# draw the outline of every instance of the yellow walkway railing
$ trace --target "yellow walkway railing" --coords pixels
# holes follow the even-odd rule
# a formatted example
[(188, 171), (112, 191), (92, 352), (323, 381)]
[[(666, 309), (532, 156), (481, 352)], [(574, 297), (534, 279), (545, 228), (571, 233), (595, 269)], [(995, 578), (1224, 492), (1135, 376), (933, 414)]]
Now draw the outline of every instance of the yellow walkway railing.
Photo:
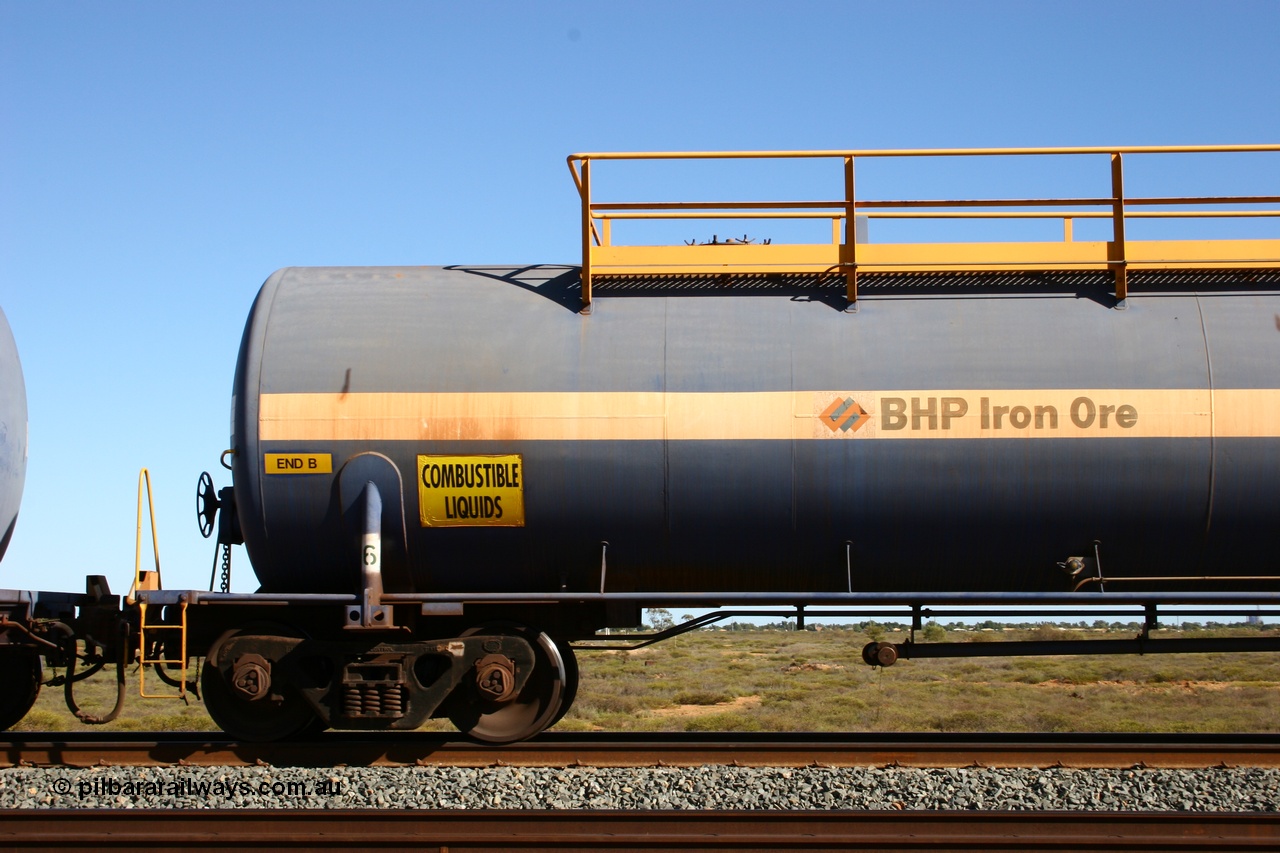
[[(1128, 272), (1141, 270), (1280, 269), (1280, 239), (1127, 240), (1125, 220), (1139, 219), (1280, 217), (1280, 195), (1127, 197), (1124, 188), (1124, 158), (1139, 155), (1253, 153), (1280, 152), (1280, 145), (1197, 146), (702, 152), (625, 152), (572, 154), (567, 161), (581, 200), (582, 301), (590, 310), (593, 281), (608, 276), (670, 276), (777, 273), (843, 276), (849, 303), (856, 302), (859, 273), (1057, 271), (1109, 271), (1114, 275), (1116, 300), (1128, 297)], [(1025, 156), (1105, 156), (1111, 193), (1100, 197), (878, 200), (856, 197), (855, 162), (868, 158)], [(748, 201), (605, 202), (592, 197), (592, 165), (600, 161), (681, 160), (776, 160), (781, 159), (829, 159), (842, 163), (843, 190), (837, 197), (820, 200)], [(618, 245), (613, 238), (613, 221), (706, 219), (727, 220), (830, 219), (830, 243), (793, 243), (734, 241), (678, 245)], [(855, 219), (1061, 219), (1064, 237), (1060, 242), (870, 243), (856, 240)], [(1110, 240), (1075, 241), (1072, 227), (1076, 219), (1106, 219), (1111, 221)]]

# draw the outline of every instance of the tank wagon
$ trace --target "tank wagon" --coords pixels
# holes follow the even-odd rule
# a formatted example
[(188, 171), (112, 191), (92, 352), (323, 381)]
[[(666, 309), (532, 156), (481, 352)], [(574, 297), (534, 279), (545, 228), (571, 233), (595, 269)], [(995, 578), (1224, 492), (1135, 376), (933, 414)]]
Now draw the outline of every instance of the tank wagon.
[(284, 269), (267, 281), (251, 313), (236, 380), (234, 480), (239, 526), (263, 591), (349, 592), (360, 517), (351, 513), (367, 481), (382, 496), (382, 576), (386, 593), (525, 592), (600, 588), (624, 592), (739, 591), (1056, 592), (1066, 585), (1059, 563), (1099, 547), (1109, 573), (1186, 580), (1265, 564), (1279, 543), (1272, 508), (1280, 504), (1280, 440), (1268, 419), (1278, 403), (1280, 293), (1161, 293), (1119, 311), (1077, 294), (908, 295), (871, 300), (853, 317), (820, 300), (671, 294), (612, 299), (588, 319), (520, 283), (461, 269)]
[[(0, 310), (0, 538), (0, 559), (7, 549), (17, 520), (25, 478), (27, 455), (27, 416), (25, 386), (16, 345), (5, 315)], [(8, 604), (0, 603), (0, 676), (6, 685), (15, 685), (0, 701), (0, 722), (7, 727), (23, 717), (34, 701), (41, 677), (40, 657), (14, 645), (14, 636), (19, 631), (7, 627), (18, 608), (17, 601)]]
[(25, 385), (15, 341), (5, 315), (0, 310), (0, 559), (6, 551), (17, 520), (25, 478), (27, 455), (27, 415)]
[[(541, 732), (570, 707), (578, 680), (574, 648), (598, 647), (602, 629), (637, 626), (644, 606), (712, 609), (650, 640), (780, 604), (798, 618), (901, 610), (912, 619), (997, 608), (1086, 608), (1141, 615), (1145, 628), (1134, 640), (1034, 643), (875, 643), (861, 650), (867, 664), (888, 666), (902, 656), (1280, 650), (1273, 638), (1150, 640), (1161, 607), (1241, 614), (1280, 603), (1280, 575), (1273, 574), (1280, 468), (1280, 239), (1131, 240), (1126, 220), (1280, 216), (1280, 197), (1136, 198), (1124, 194), (1125, 157), (1280, 151), (1280, 145), (1221, 148), (573, 155), (569, 162), (581, 201), (583, 257), (580, 266), (292, 268), (271, 275), (250, 310), (235, 370), (227, 488), (202, 475), (196, 496), (201, 527), (224, 551), (222, 590), (167, 590), (140, 572), (123, 612), (132, 652), (173, 683), (186, 686), (188, 659), (206, 657), (198, 688), (216, 723), (242, 738), (272, 739), (324, 727), (409, 729), (441, 716), (479, 740), (506, 742)], [(1110, 189), (1096, 197), (879, 202), (854, 193), (854, 164), (869, 157), (1032, 155), (1090, 157), (1104, 165)], [(844, 172), (836, 201), (611, 203), (592, 197), (592, 168), (613, 160), (826, 157)], [(862, 217), (1011, 218), (1063, 222), (1063, 240), (1012, 243), (866, 242)], [(639, 220), (830, 220), (830, 243), (712, 238), (673, 246), (617, 244), (612, 226)], [(229, 592), (229, 547), (243, 542), (261, 588), (249, 595)], [(1073, 240), (1074, 220), (1102, 219), (1106, 240)]]

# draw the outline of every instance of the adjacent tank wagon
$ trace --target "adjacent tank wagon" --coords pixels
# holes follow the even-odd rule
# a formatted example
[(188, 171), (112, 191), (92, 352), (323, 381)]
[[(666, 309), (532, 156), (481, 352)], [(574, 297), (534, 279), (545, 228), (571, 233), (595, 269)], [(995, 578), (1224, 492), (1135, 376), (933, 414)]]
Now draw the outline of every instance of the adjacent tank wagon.
[[(0, 310), (0, 559), (4, 556), (16, 525), (25, 479), (27, 456), (27, 409), (24, 379), (15, 341), (5, 315)], [(21, 632), (0, 627), (0, 684), (4, 685), (0, 700), (0, 729), (6, 728), (23, 717), (35, 701), (42, 678), (42, 669), (39, 656), (23, 645)], [(0, 595), (0, 613), (5, 623), (10, 622), (10, 610)]]
[(0, 559), (5, 554), (16, 524), (24, 486), (27, 460), (27, 405), (24, 379), (15, 341), (5, 315), (0, 310)]
[[(0, 588), (0, 732), (22, 720), (37, 700), (44, 679), (45, 667), (69, 667), (59, 681), (66, 684), (68, 706), (77, 714), (71, 684), (99, 670), (108, 659), (120, 662), (120, 699), (123, 695), (123, 668), (127, 659), (127, 617), (121, 612), (119, 598), (111, 595), (104, 577), (89, 576), (85, 594)], [(28, 429), (25, 382), (16, 344), (5, 314), (0, 309), (0, 557), (4, 556), (17, 524), (26, 474)], [(104, 722), (115, 717), (121, 708), (118, 701), (115, 710), (102, 717), (80, 712), (81, 719), (90, 722)], [(75, 677), (74, 662), (79, 657), (93, 668)], [(22, 568), (7, 575), (21, 582), (32, 569)], [(84, 640), (83, 652), (77, 644)]]

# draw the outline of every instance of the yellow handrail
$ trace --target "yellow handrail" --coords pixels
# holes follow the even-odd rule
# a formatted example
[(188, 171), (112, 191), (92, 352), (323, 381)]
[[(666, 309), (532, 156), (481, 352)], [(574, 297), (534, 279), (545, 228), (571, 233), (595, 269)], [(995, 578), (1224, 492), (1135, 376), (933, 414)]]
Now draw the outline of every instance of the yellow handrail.
[(1016, 147), (901, 149), (861, 149), (722, 151), (600, 152), (587, 152), (570, 154), (567, 159), (572, 170), (572, 163), (588, 160), (734, 159), (783, 159), (873, 157), (1010, 156), (1031, 155), (1120, 154), (1239, 153), (1280, 151), (1280, 144), (1239, 144), (1233, 145), (1137, 146)]
[[(158, 551), (158, 539), (154, 513), (154, 507), (149, 470), (145, 467), (140, 470), (139, 478), (137, 506), (137, 528), (135, 548), (135, 570), (134, 581), (128, 597), (129, 603), (133, 603), (135, 591), (145, 589), (159, 589), (161, 574), (160, 557)], [(144, 484), (149, 513), (155, 566), (153, 578), (144, 578), (141, 568), (142, 524), (142, 507)]]
[[(836, 272), (846, 278), (848, 302), (856, 302), (858, 267), (886, 271), (955, 266), (957, 270), (1098, 268), (1114, 274), (1116, 302), (1124, 303), (1129, 269), (1170, 269), (1184, 265), (1198, 269), (1259, 264), (1269, 269), (1280, 267), (1280, 240), (1236, 241), (1238, 245), (1226, 247), (1227, 241), (1167, 241), (1167, 252), (1151, 242), (1126, 241), (1126, 219), (1280, 218), (1280, 209), (1221, 209), (1225, 205), (1280, 205), (1280, 195), (1180, 197), (1126, 197), (1122, 162), (1126, 155), (1190, 154), (1280, 152), (1280, 144), (1247, 144), (1243, 145), (1099, 146), (1019, 148), (845, 149), (782, 151), (686, 151), (574, 153), (566, 161), (582, 204), (582, 297), (585, 312), (590, 310), (593, 278), (598, 275), (701, 275), (722, 273)], [(854, 191), (855, 160), (864, 158), (1032, 156), (1107, 155), (1109, 162), (1110, 194), (1103, 197), (858, 200)], [(834, 159), (844, 162), (843, 198), (819, 200), (602, 202), (591, 199), (591, 161)], [(918, 244), (931, 250), (906, 258), (878, 246), (859, 246), (849, 225), (853, 216), (881, 219), (1062, 219), (1064, 244), (1073, 244), (1072, 223), (1074, 219), (1109, 219), (1112, 223), (1109, 241), (1074, 244), (1077, 248), (1045, 249), (1038, 259), (1021, 250), (994, 249), (992, 258), (983, 258), (966, 248), (949, 261), (943, 243)], [(711, 262), (705, 254), (690, 254), (702, 247), (613, 246), (610, 225), (613, 220), (664, 220), (826, 219), (832, 221), (832, 241), (840, 251), (814, 251), (811, 244), (756, 243), (745, 240), (732, 243), (733, 255), (723, 254)], [(959, 211), (954, 208), (996, 208), (1092, 207), (1106, 210)], [(1131, 211), (1132, 207), (1210, 205), (1212, 209)]]
[[(779, 212), (752, 212), (726, 213), (710, 211), (676, 211), (660, 213), (633, 211), (610, 213), (591, 213), (594, 220), (698, 219), (843, 219), (847, 216), (843, 211)], [(1045, 219), (1084, 218), (1110, 219), (1113, 214), (1094, 211), (1037, 211), (1015, 212), (987, 211), (956, 211), (952, 212), (859, 212), (856, 216), (874, 219)], [(1125, 219), (1148, 218), (1221, 218), (1244, 217), (1280, 217), (1280, 210), (1257, 211), (1145, 211), (1125, 212)]]

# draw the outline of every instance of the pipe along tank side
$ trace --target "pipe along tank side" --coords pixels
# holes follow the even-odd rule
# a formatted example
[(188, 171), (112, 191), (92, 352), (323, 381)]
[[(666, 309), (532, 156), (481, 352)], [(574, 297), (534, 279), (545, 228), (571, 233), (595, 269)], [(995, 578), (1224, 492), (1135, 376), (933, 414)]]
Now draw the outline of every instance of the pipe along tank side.
[(383, 572), (387, 592), (500, 592), (598, 589), (606, 540), (610, 591), (1069, 591), (1076, 582), (1058, 564), (1098, 546), (1109, 575), (1181, 577), (1256, 573), (1277, 545), (1274, 507), (1280, 502), (1280, 439), (1277, 434), (1280, 294), (1274, 292), (1146, 293), (1122, 312), (1083, 294), (899, 295), (866, 300), (855, 316), (820, 298), (690, 293), (613, 297), (589, 318), (576, 312), (573, 275), (561, 269), (410, 268), (286, 268), (269, 277), (254, 304), (241, 345), (233, 401), (234, 492), (244, 541), (263, 591), (350, 592), (360, 588), (358, 490), (371, 479), (383, 494)]

